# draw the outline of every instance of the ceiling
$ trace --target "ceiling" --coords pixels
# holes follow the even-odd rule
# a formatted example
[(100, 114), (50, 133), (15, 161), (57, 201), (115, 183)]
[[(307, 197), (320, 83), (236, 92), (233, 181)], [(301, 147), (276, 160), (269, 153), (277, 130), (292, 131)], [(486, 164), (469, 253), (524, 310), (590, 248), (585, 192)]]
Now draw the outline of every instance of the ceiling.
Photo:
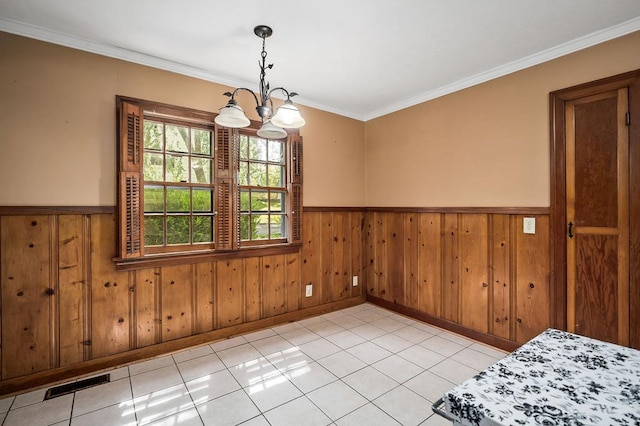
[[(241, 86), (257, 89), (261, 40), (253, 34), (254, 25), (265, 24), (271, 26), (275, 33), (266, 41), (267, 63), (275, 63), (266, 75), (272, 87), (281, 86), (301, 94), (295, 102), (361, 120), (367, 120), (531, 66), (640, 29), (640, 0), (326, 0), (314, 2), (295, 0), (242, 0), (219, 2), (208, 0), (0, 0), (0, 30), (172, 71), (236, 87)], [(227, 98), (220, 96), (221, 107)]]

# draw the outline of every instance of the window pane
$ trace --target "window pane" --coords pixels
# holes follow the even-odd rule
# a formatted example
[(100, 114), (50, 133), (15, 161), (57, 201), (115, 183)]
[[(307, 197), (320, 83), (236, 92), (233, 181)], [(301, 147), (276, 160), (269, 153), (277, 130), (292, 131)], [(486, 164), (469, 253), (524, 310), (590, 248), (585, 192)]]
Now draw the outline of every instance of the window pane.
[(144, 185), (144, 212), (147, 213), (151, 212), (160, 213), (164, 213), (164, 187), (160, 186), (152, 186)]
[(164, 181), (163, 174), (163, 155), (154, 153), (144, 152), (143, 159), (143, 170), (144, 180), (149, 181)]
[(241, 190), (240, 193), (240, 210), (243, 212), (249, 212), (250, 210), (250, 201), (249, 203), (250, 197), (250, 192), (245, 190)]
[(191, 158), (192, 168), (192, 182), (197, 183), (211, 183), (211, 160), (202, 158), (193, 157)]
[(250, 163), (249, 166), (249, 184), (253, 186), (266, 186), (266, 164)]
[(193, 216), (193, 243), (213, 242), (213, 224), (212, 226), (213, 216)]
[(162, 150), (163, 128), (163, 123), (144, 120), (144, 148), (147, 149), (158, 150)]
[(193, 200), (192, 198), (193, 208), (192, 206), (194, 212), (213, 212), (212, 207), (213, 191), (209, 189), (194, 188), (192, 194)]
[(284, 175), (284, 166), (279, 165), (275, 165), (269, 164), (268, 167), (268, 187), (283, 187), (284, 185), (283, 181)]
[(144, 215), (144, 240), (145, 246), (154, 246), (163, 245), (164, 240), (163, 217), (159, 216), (150, 216)]
[(269, 238), (269, 215), (252, 215), (252, 221), (254, 221), (255, 225), (252, 224), (252, 240), (263, 240)]
[(192, 153), (195, 154), (211, 155), (211, 133), (209, 130), (197, 129), (191, 129), (191, 133)]
[(189, 132), (189, 128), (182, 126), (171, 125), (167, 124), (166, 127), (166, 151), (181, 152), (188, 153)]
[(280, 141), (268, 140), (268, 161), (273, 162), (283, 163), (283, 143)]
[(285, 234), (285, 222), (284, 215), (271, 215), (270, 226), (270, 238), (283, 238)]
[(280, 192), (271, 192), (270, 195), (270, 211), (273, 212), (284, 212), (285, 203), (284, 200), (284, 193)]
[(189, 216), (167, 216), (167, 244), (186, 244), (190, 242)]
[(247, 135), (240, 135), (240, 153), (239, 155), (241, 159), (247, 159), (249, 158), (248, 154), (249, 148), (249, 139)]
[(250, 238), (251, 232), (250, 234), (251, 229), (250, 224), (250, 216), (248, 215), (244, 215), (240, 216), (240, 239), (243, 240), (249, 240)]
[(187, 182), (188, 178), (189, 156), (176, 156), (166, 155), (166, 181), (171, 182)]
[(264, 191), (251, 191), (251, 211), (268, 211), (268, 193)]
[(267, 140), (254, 137), (250, 137), (249, 142), (249, 157), (251, 160), (266, 161), (267, 159)]
[(189, 188), (173, 188), (167, 187), (167, 212), (190, 212), (190, 193)]
[(243, 161), (242, 161), (240, 162), (239, 163), (239, 184), (242, 185), (247, 185), (249, 184), (248, 173), (248, 163)]

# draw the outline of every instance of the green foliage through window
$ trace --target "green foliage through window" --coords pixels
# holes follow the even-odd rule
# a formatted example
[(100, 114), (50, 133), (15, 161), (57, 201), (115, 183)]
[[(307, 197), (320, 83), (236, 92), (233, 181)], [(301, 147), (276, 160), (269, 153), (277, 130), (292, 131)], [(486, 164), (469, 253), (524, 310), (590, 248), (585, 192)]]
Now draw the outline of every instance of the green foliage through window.
[(146, 117), (143, 124), (144, 134), (143, 175), (145, 182), (143, 195), (144, 205), (144, 242), (146, 247), (158, 247), (176, 245), (186, 245), (213, 242), (214, 205), (213, 200), (214, 194), (212, 168), (213, 136), (213, 128), (189, 123), (177, 124), (161, 117)]
[(240, 134), (240, 144), (239, 180), (240, 188), (240, 240), (245, 241), (255, 241), (286, 238), (286, 233), (286, 182), (285, 142), (276, 140), (267, 140), (252, 135)]

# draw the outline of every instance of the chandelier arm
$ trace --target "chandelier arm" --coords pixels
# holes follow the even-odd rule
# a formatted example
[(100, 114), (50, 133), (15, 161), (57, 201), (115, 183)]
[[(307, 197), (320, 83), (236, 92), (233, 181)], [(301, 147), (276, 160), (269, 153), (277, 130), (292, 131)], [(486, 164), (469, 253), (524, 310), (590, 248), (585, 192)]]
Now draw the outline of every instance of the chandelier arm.
[(287, 101), (288, 100), (292, 97), (297, 95), (297, 93), (293, 92), (289, 92), (288, 90), (283, 87), (277, 87), (275, 88), (270, 90), (267, 95), (268, 98), (271, 99), (271, 94), (276, 91), (280, 90), (280, 91), (284, 92), (287, 97)]
[(256, 103), (256, 105), (260, 105), (258, 98), (254, 92), (250, 89), (241, 87), (240, 88), (236, 88), (233, 92), (231, 96), (231, 100), (234, 101), (235, 101), (235, 97), (237, 92), (240, 91), (245, 91), (250, 93), (253, 97)]

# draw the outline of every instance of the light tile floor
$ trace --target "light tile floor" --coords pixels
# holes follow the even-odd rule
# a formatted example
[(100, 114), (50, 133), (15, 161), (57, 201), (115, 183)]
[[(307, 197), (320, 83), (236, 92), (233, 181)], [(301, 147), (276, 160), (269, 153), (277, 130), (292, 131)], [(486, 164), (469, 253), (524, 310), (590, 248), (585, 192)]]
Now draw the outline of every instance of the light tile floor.
[(46, 388), (0, 400), (0, 418), (5, 426), (72, 425), (167, 425), (185, 426), (198, 425), (320, 425), (448, 425), (447, 421), (432, 413), (431, 405), (447, 391), (503, 357), (504, 352), (386, 310), (371, 304), (365, 304), (255, 332), (112, 370), (111, 382), (43, 402)]

